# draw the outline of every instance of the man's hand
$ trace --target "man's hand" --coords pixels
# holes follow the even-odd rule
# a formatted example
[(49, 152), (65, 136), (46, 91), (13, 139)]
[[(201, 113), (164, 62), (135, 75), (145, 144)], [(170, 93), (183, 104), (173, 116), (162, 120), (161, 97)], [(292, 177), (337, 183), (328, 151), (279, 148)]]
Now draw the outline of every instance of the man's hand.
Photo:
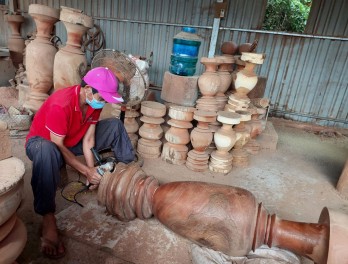
[(99, 185), (100, 182), (102, 177), (97, 171), (97, 168), (99, 167), (92, 167), (88, 168), (88, 169), (86, 173), (86, 177), (89, 183), (93, 185)]

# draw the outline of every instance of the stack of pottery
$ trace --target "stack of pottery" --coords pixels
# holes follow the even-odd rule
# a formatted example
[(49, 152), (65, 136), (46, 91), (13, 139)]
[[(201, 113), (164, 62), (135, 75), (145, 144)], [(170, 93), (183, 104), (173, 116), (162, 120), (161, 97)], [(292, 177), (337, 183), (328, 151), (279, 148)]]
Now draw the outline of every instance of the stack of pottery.
[(164, 132), (160, 124), (164, 122), (163, 116), (165, 116), (166, 112), (166, 106), (160, 103), (152, 101), (143, 101), (141, 104), (141, 110), (142, 115), (140, 119), (144, 124), (139, 128), (139, 134), (141, 138), (138, 140), (137, 151), (139, 155), (145, 158), (156, 158), (160, 157), (161, 153), (162, 141), (160, 140), (162, 137)]
[(12, 33), (8, 41), (8, 48), (10, 52), (10, 56), (13, 64), (18, 70), (20, 64), (23, 63), (23, 53), (25, 46), (24, 39), (21, 37), (20, 32), (20, 27), (23, 22), (24, 22), (24, 18), (22, 15), (18, 14), (14, 14), (12, 15), (6, 15), (5, 18), (6, 19), (8, 23)]
[(215, 96), (215, 98), (218, 104), (218, 111), (223, 111), (227, 102), (228, 98), (225, 94), (227, 90), (228, 90), (231, 84), (232, 80), (232, 76), (230, 72), (230, 71), (235, 60), (232, 56), (217, 56), (219, 57), (214, 57), (221, 60), (221, 62), (218, 67), (218, 71), (217, 72), (220, 78), (220, 85), (218, 90)]
[(251, 120), (251, 116), (250, 112), (244, 111), (236, 111), (240, 116), (240, 123), (235, 126), (234, 129), (237, 134), (237, 136), (238, 140), (237, 140), (231, 153), (233, 156), (233, 166), (238, 167), (247, 167), (249, 164), (249, 155), (247, 151), (243, 148), (245, 144), (249, 141), (250, 137), (250, 134), (248, 130), (245, 125), (245, 122)]
[(190, 141), (190, 135), (188, 129), (193, 127), (191, 122), (193, 119), (193, 115), (195, 108), (191, 107), (182, 106), (174, 105), (170, 105), (169, 108), (168, 114), (171, 119), (166, 122), (171, 126), (165, 134), (165, 139), (168, 141), (163, 145), (162, 156), (161, 154), (162, 159), (169, 163), (181, 165), (185, 164), (187, 157), (188, 149), (187, 145)]
[(219, 111), (218, 113), (217, 120), (223, 124), (221, 128), (214, 134), (214, 140), (217, 150), (211, 153), (210, 161), (209, 165), (209, 169), (214, 172), (227, 173), (232, 170), (232, 164), (233, 156), (229, 152), (233, 147), (237, 139), (237, 135), (233, 129), (232, 126), (240, 123), (241, 116), (239, 114), (226, 111)]
[(194, 112), (193, 118), (198, 121), (197, 127), (193, 129), (190, 135), (191, 142), (193, 150), (189, 151), (186, 163), (186, 167), (194, 171), (202, 172), (208, 169), (209, 154), (205, 151), (211, 143), (213, 138), (213, 133), (209, 127), (209, 123), (215, 122), (217, 114), (213, 112), (199, 110)]
[(93, 27), (93, 18), (82, 13), (82, 10), (75, 9), (61, 6), (60, 19), (66, 27), (67, 33), (67, 42), (65, 46), (59, 49), (55, 56), (54, 63), (54, 89), (56, 90), (78, 84), (80, 84), (82, 78), (85, 74), (87, 70), (87, 60), (85, 54), (81, 49), (81, 45), (82, 37), (88, 29)]
[(205, 65), (205, 71), (198, 79), (198, 86), (200, 91), (203, 96), (196, 101), (196, 109), (204, 111), (214, 111), (214, 112), (218, 111), (218, 104), (215, 98), (215, 95), (218, 91), (220, 87), (220, 82), (221, 84), (220, 78), (217, 72), (217, 68), (221, 61), (220, 59), (216, 58), (212, 58), (202, 57), (200, 62)]
[(23, 106), (35, 112), (40, 108), (44, 101), (48, 98), (49, 94), (48, 94), (53, 85), (53, 70), (54, 58), (57, 50), (50, 41), (52, 32), (54, 25), (59, 19), (59, 10), (44, 5), (36, 4), (31, 4), (29, 7), (29, 15), (32, 16), (35, 21), (37, 29), (36, 38), (27, 45), (26, 50), (26, 64), (27, 74), (30, 90), (29, 94)]
[(229, 97), (227, 104), (225, 106), (224, 110), (232, 112), (241, 111), (245, 111), (248, 109), (249, 105), (249, 99), (245, 98), (237, 98), (235, 94), (230, 94)]

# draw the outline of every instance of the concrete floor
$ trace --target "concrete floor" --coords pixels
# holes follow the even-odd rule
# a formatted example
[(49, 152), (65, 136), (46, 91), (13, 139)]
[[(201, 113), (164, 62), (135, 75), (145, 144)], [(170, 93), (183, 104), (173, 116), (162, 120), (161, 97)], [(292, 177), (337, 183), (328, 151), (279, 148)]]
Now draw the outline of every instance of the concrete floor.
[[(348, 157), (348, 137), (344, 136), (339, 137), (320, 135), (287, 126), (287, 122), (275, 118), (270, 120), (274, 126), (279, 138), (276, 152), (263, 152), (250, 158), (250, 166), (246, 168), (235, 168), (227, 175), (209, 172), (198, 173), (188, 170), (185, 166), (171, 165), (159, 159), (151, 160), (146, 158), (143, 169), (146, 173), (155, 177), (162, 183), (183, 180), (191, 180), (218, 183), (242, 187), (252, 192), (270, 213), (275, 213), (280, 217), (284, 219), (307, 222), (317, 222), (322, 208), (326, 206), (348, 214), (348, 201), (338, 194), (335, 187), (340, 175), (345, 161)], [(126, 223), (119, 222), (114, 218), (105, 214), (105, 210), (97, 204), (95, 192), (90, 192), (81, 196), (81, 202), (87, 206), (83, 208), (65, 201), (57, 191), (57, 213), (58, 223), (67, 247), (67, 255), (63, 260), (53, 261), (42, 258), (39, 252), (39, 237), (38, 232), (41, 219), (33, 212), (32, 205), (33, 200), (30, 186), (31, 170), (31, 164), (24, 152), (24, 138), (12, 139), (13, 149), (13, 156), (23, 159), (26, 168), (24, 198), (23, 202), (17, 213), (25, 223), (28, 230), (28, 243), (18, 260), (19, 264), (40, 263), (135, 263), (143, 264), (152, 263), (190, 263), (190, 242), (165, 229), (156, 219), (145, 220), (136, 220)], [(73, 171), (69, 171), (70, 178), (76, 177)], [(302, 263), (313, 263), (304, 259)]]

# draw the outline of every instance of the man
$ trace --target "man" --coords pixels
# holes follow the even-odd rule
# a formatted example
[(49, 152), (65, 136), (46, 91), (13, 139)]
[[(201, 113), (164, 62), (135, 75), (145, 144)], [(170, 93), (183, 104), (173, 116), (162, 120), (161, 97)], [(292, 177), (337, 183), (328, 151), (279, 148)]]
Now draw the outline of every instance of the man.
[[(111, 148), (117, 160), (126, 163), (134, 161), (134, 151), (124, 127), (121, 121), (115, 118), (106, 119), (98, 122), (102, 109), (106, 102), (111, 103), (121, 103), (124, 99), (117, 93), (118, 87), (118, 82), (112, 71), (103, 67), (98, 67), (89, 71), (85, 76), (81, 84), (56, 91), (47, 99), (35, 115), (27, 138), (26, 147), (27, 156), (33, 161), (32, 178), (31, 183), (34, 196), (34, 211), (43, 217), (41, 240), (41, 250), (46, 257), (57, 258), (64, 256), (65, 249), (58, 235), (55, 214), (55, 196), (60, 177), (60, 168), (66, 163), (85, 176), (90, 184), (97, 188), (101, 178), (94, 166), (94, 158), (91, 150), (92, 146), (97, 150)], [(86, 165), (80, 162), (75, 156), (84, 154)]]

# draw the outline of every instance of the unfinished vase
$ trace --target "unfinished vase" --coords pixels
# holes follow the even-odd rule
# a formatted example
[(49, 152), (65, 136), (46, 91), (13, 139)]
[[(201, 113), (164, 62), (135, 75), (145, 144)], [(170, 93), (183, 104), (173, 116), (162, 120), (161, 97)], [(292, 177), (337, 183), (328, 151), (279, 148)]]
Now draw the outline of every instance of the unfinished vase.
[(67, 33), (67, 41), (65, 46), (59, 49), (55, 56), (54, 63), (54, 89), (56, 90), (81, 83), (81, 78), (86, 74), (87, 68), (87, 59), (84, 52), (81, 49), (81, 45), (82, 37), (88, 29), (92, 28), (94, 26), (92, 17), (83, 14), (81, 10), (61, 6), (60, 19), (66, 27)]
[(54, 47), (50, 40), (52, 31), (55, 23), (59, 20), (59, 10), (44, 5), (36, 4), (29, 4), (29, 15), (34, 19), (37, 29), (36, 38), (27, 45), (26, 50), (26, 66), (28, 82), (29, 82), (30, 91), (24, 104), (24, 107), (36, 112), (47, 98), (49, 92), (53, 85), (53, 70), (54, 58), (57, 51), (56, 47)]
[(219, 251), (231, 256), (244, 256), (264, 244), (273, 247), (283, 248), (310, 259), (319, 264), (348, 263), (347, 239), (348, 233), (348, 216), (324, 208), (320, 217), (318, 224), (283, 220), (274, 215), (269, 215), (260, 202), (259, 204), (253, 194), (243, 188), (200, 182), (172, 182), (160, 185), (154, 177), (149, 176), (136, 164), (129, 165), (119, 164), (116, 172), (104, 174), (98, 189), (98, 200), (99, 204), (106, 207), (107, 212), (122, 221), (129, 221), (136, 218), (145, 219), (155, 216), (167, 228), (199, 245)]
[(8, 41), (8, 42), (7, 46), (10, 52), (10, 55), (12, 62), (16, 69), (18, 69), (20, 64), (23, 63), (23, 54), (25, 46), (24, 40), (21, 36), (20, 31), (21, 24), (24, 22), (24, 18), (22, 15), (18, 14), (14, 14), (12, 15), (6, 15), (5, 18), (8, 23), (12, 33)]

